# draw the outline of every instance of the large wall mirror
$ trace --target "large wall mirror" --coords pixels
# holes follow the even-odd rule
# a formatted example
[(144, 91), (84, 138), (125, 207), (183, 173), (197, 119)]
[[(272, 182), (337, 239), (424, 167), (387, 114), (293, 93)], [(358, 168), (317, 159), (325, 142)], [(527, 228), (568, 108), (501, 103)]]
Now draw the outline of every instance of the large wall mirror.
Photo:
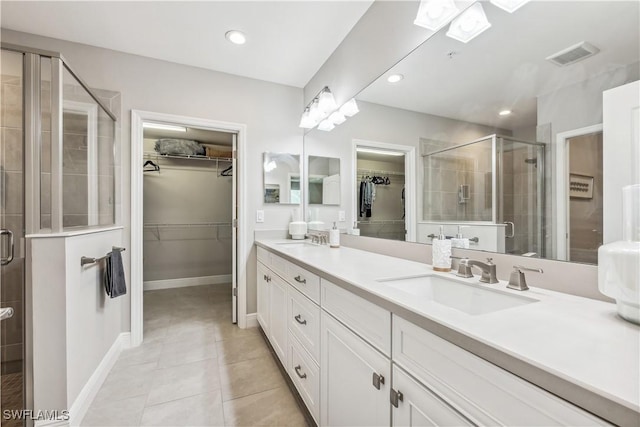
[(311, 205), (340, 205), (340, 198), (341, 183), (340, 174), (340, 158), (316, 156), (309, 156), (307, 168), (308, 196), (308, 203)]
[(287, 153), (263, 153), (263, 178), (264, 176), (263, 197), (264, 203), (287, 204), (299, 204), (302, 202), (301, 197), (301, 181), (300, 156)]
[[(328, 133), (315, 129), (305, 134), (305, 153), (341, 158), (347, 167), (344, 171), (340, 209), (346, 210), (345, 228), (362, 219), (359, 204), (361, 181), (369, 174), (363, 173), (366, 154), (359, 156), (355, 147), (363, 141), (390, 146), (414, 147), (415, 158), (411, 174), (389, 176), (391, 183), (402, 181), (406, 194), (388, 200), (389, 223), (370, 228), (369, 236), (382, 238), (403, 239), (429, 244), (441, 224), (449, 237), (461, 231), (472, 249), (593, 264), (597, 263), (597, 248), (606, 240), (607, 227), (620, 222), (619, 216), (606, 214), (608, 208), (603, 202), (603, 188), (619, 193), (620, 187), (607, 187), (616, 180), (616, 171), (631, 165), (630, 159), (606, 159), (606, 153), (618, 141), (603, 138), (603, 99), (608, 91), (636, 82), (640, 76), (640, 1), (530, 1), (511, 14), (484, 0), (481, 5), (492, 26), (465, 44), (447, 35), (448, 25), (355, 96), (360, 112)], [(393, 221), (399, 223), (411, 208), (413, 233), (395, 233)], [(378, 156), (387, 163), (378, 170), (403, 172), (396, 166), (402, 161)], [(372, 209), (382, 211), (375, 200)], [(373, 152), (366, 161), (375, 160)], [(410, 192), (408, 183), (416, 184)]]

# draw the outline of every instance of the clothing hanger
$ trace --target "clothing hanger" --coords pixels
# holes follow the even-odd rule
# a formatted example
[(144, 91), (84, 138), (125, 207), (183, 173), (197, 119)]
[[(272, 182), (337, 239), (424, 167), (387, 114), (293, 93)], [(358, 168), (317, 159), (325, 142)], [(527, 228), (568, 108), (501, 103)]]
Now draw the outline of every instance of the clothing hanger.
[(222, 171), (220, 175), (223, 176), (227, 177), (228, 176), (233, 176), (233, 165), (230, 166), (226, 168), (226, 169)]
[[(159, 165), (150, 160), (148, 160), (144, 163), (143, 168), (143, 172), (158, 172), (161, 170), (160, 169)], [(146, 169), (147, 166), (150, 166), (154, 168), (152, 169)]]

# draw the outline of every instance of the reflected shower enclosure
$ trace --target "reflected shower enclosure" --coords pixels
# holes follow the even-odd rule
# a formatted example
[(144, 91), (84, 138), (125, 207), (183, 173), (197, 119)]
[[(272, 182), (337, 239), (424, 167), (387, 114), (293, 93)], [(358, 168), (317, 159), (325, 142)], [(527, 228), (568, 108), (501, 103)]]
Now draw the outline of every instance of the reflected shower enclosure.
[(544, 253), (543, 225), (544, 199), (544, 145), (540, 143), (523, 141), (500, 135), (490, 135), (468, 143), (453, 145), (440, 141), (422, 140), (424, 181), (423, 206), (423, 222), (442, 222), (458, 224), (463, 226), (467, 223), (485, 223), (505, 226), (504, 252), (512, 254), (535, 254), (541, 257)]

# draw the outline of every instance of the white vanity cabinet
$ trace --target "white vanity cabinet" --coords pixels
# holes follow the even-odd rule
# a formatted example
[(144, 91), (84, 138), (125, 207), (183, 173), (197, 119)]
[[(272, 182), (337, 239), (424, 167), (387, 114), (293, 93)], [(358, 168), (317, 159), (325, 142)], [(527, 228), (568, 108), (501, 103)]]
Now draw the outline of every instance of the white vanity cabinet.
[(273, 274), (263, 263), (259, 262), (257, 264), (257, 320), (260, 325), (267, 336), (269, 335), (270, 328), (269, 327), (269, 318), (270, 314), (269, 305), (269, 281), (273, 279), (269, 275)]
[(287, 289), (288, 285), (278, 275), (272, 275), (272, 279), (269, 283), (269, 312), (270, 310), (269, 325), (270, 331), (268, 336), (274, 349), (284, 366), (287, 366), (287, 340), (288, 336), (287, 319)]
[(321, 315), (321, 362), (320, 367), (321, 377), (321, 426), (388, 426), (390, 422), (390, 360), (384, 356), (330, 315), (323, 311)]

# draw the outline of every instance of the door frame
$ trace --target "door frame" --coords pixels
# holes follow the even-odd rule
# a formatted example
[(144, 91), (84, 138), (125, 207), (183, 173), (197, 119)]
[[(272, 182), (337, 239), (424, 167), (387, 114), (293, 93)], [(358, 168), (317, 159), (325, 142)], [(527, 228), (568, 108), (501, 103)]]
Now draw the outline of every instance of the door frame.
[(189, 127), (194, 127), (228, 132), (237, 134), (237, 149), (236, 162), (239, 171), (234, 171), (233, 178), (237, 185), (237, 196), (238, 202), (236, 236), (237, 252), (232, 255), (236, 257), (236, 273), (238, 321), (238, 326), (243, 329), (247, 327), (246, 304), (246, 264), (247, 260), (246, 235), (247, 227), (246, 208), (247, 204), (246, 159), (246, 138), (247, 128), (245, 124), (235, 123), (199, 118), (138, 110), (131, 110), (131, 240), (130, 246), (131, 250), (131, 346), (141, 345), (143, 338), (143, 171), (142, 165), (144, 157), (143, 138), (143, 121), (155, 121), (169, 123)]
[(352, 196), (352, 215), (351, 224), (358, 220), (358, 201), (355, 192), (357, 181), (357, 147), (376, 149), (391, 152), (400, 152), (404, 154), (405, 158), (405, 165), (404, 169), (405, 173), (405, 241), (411, 242), (416, 241), (417, 218), (416, 180), (416, 147), (369, 140), (352, 139), (352, 173), (350, 179), (350, 189)]
[(569, 209), (568, 188), (569, 167), (568, 142), (569, 139), (594, 133), (603, 132), (603, 123), (585, 127), (559, 133), (556, 135), (555, 160), (555, 186), (556, 196), (555, 201), (557, 209), (556, 216), (557, 220), (556, 237), (556, 254), (555, 259), (562, 260), (568, 260), (570, 248), (569, 241), (569, 217), (570, 213)]

